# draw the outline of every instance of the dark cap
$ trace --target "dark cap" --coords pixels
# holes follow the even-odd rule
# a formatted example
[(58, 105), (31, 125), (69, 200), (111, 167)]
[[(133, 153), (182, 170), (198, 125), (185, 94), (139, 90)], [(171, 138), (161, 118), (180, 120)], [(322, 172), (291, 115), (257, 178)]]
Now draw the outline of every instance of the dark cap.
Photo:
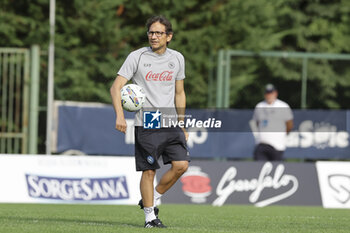
[(267, 84), (265, 87), (265, 93), (270, 93), (277, 90), (273, 84)]

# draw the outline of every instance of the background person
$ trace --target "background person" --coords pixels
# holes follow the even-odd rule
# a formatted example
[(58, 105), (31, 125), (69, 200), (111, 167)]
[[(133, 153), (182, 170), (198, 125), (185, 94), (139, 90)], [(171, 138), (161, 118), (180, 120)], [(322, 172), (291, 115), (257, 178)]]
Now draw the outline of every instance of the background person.
[(255, 137), (256, 145), (254, 152), (254, 160), (266, 160), (270, 161), (277, 160), (277, 161), (282, 160), (284, 152), (286, 148), (286, 137), (293, 127), (293, 115), (290, 106), (285, 102), (278, 99), (278, 92), (273, 84), (267, 84), (265, 87), (265, 92), (264, 96), (265, 100), (258, 103), (255, 108), (252, 121), (254, 130), (253, 131)]

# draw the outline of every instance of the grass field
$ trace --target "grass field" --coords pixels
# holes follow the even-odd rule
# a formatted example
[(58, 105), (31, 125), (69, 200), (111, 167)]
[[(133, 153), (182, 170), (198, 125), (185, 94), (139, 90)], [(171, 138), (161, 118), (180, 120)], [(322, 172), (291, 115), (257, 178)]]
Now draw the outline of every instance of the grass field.
[(144, 212), (136, 206), (85, 205), (60, 205), (38, 204), (0, 204), (0, 233), (21, 232), (45, 233), (58, 232), (82, 232), (86, 233), (93, 232), (103, 233), (112, 232), (144, 232), (157, 231), (182, 233), (183, 232), (350, 232), (350, 211), (342, 209), (324, 209), (320, 207), (300, 207), (276, 206), (261, 208), (250, 206), (226, 205), (222, 207), (215, 207), (207, 205), (160, 205), (160, 219), (169, 227), (165, 229), (143, 229)]

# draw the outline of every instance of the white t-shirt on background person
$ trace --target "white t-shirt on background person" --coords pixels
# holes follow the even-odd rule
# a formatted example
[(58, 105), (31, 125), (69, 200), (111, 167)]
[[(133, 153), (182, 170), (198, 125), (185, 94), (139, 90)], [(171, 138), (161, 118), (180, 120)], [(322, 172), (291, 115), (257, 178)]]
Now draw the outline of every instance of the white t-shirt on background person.
[(273, 103), (269, 104), (265, 101), (262, 101), (256, 105), (254, 112), (253, 119), (257, 124), (257, 128), (256, 132), (253, 132), (256, 140), (256, 144), (264, 143), (273, 146), (276, 150), (280, 151), (284, 151), (286, 148), (286, 139), (287, 135), (286, 128), (286, 122), (293, 119), (293, 114), (291, 109), (289, 105), (283, 101), (276, 99)]

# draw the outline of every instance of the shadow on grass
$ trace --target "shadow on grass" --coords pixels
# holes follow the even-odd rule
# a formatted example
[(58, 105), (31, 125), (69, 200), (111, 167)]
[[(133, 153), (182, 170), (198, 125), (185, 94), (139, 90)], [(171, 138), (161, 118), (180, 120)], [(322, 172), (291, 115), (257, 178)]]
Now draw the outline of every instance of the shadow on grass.
[(114, 227), (121, 226), (126, 226), (130, 227), (143, 228), (143, 224), (136, 224), (132, 222), (128, 222), (110, 221), (101, 221), (91, 220), (85, 219), (87, 220), (81, 219), (75, 219), (55, 218), (48, 218), (50, 217), (42, 218), (27, 217), (13, 216), (0, 216), (0, 222), (3, 221), (17, 221), (15, 222), (21, 221), (34, 223), (41, 222), (47, 222), (68, 223), (76, 223), (81, 225), (102, 226), (116, 226)]

